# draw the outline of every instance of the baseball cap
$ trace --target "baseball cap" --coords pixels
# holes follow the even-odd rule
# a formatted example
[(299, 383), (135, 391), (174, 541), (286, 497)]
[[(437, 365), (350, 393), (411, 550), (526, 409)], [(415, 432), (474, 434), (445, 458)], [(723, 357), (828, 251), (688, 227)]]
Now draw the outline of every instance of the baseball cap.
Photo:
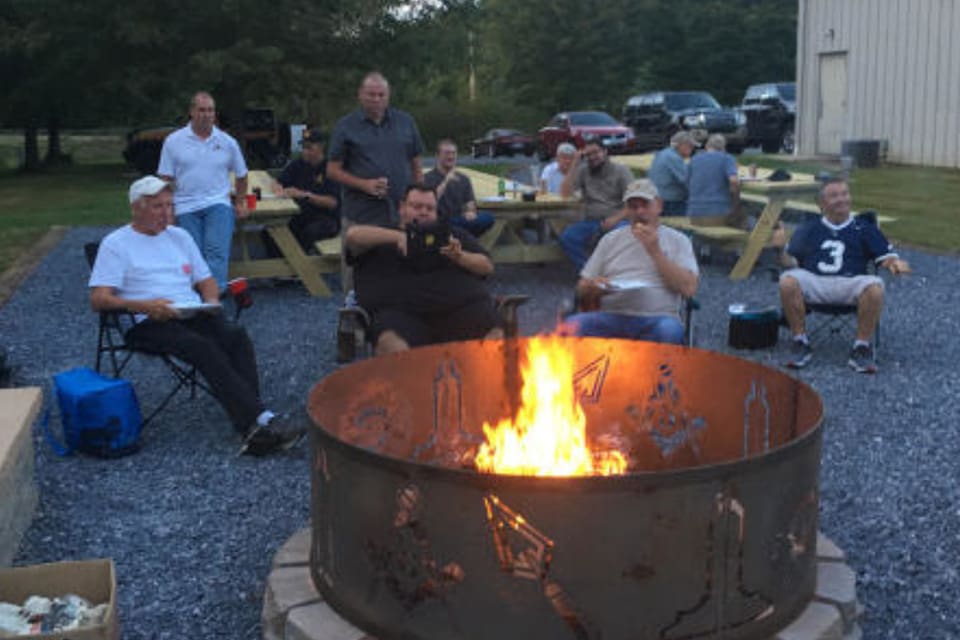
[(648, 179), (639, 179), (632, 182), (627, 186), (623, 199), (624, 202), (632, 198), (640, 198), (650, 201), (660, 196), (653, 182)]
[(148, 196), (153, 196), (165, 189), (173, 189), (171, 184), (153, 175), (149, 175), (141, 178), (132, 183), (129, 189), (129, 201), (131, 204), (143, 197)]

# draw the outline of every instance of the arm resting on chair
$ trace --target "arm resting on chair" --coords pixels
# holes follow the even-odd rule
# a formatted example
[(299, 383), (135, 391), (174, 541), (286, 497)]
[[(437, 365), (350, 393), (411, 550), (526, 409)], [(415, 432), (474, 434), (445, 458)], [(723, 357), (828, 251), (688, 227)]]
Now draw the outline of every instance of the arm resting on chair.
[[(163, 321), (172, 319), (177, 317), (177, 311), (170, 306), (171, 301), (163, 298), (158, 298), (143, 300), (131, 300), (118, 296), (114, 288), (105, 286), (91, 287), (90, 300), (93, 311), (126, 311), (137, 314), (143, 314), (156, 321)], [(203, 301), (209, 303), (219, 304), (219, 288), (214, 278), (210, 277), (198, 282), (195, 286)]]

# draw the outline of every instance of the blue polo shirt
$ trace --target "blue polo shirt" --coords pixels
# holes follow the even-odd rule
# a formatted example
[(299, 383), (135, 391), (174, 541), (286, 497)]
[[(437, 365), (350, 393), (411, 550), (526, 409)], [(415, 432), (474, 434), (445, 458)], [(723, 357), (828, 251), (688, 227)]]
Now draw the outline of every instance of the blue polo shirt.
[(365, 179), (387, 177), (389, 184), (388, 198), (380, 199), (343, 185), (341, 212), (344, 217), (355, 223), (392, 226), (399, 222), (398, 207), (404, 191), (412, 179), (411, 160), (423, 153), (423, 144), (415, 121), (409, 114), (389, 107), (380, 123), (373, 123), (360, 108), (340, 119), (334, 127), (328, 150), (328, 159), (340, 162), (344, 170), (357, 177)]

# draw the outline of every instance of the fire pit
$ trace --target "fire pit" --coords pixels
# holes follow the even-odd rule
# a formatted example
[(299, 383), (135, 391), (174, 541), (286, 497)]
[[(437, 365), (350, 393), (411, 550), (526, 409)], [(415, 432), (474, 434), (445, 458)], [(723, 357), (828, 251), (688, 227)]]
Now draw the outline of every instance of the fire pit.
[(624, 457), (625, 469), (611, 475), (533, 477), (477, 471), (477, 458), (489, 436), (483, 428), (515, 415), (528, 392), (516, 376), (531, 340), (472, 342), (436, 346), (354, 364), (320, 381), (311, 392), (309, 409), (314, 423), (311, 573), (316, 588), (341, 615), (380, 639), (547, 638), (598, 639), (767, 638), (786, 625), (809, 603), (816, 583), (816, 545), (822, 402), (812, 388), (772, 368), (716, 353), (633, 341), (570, 339), (556, 341), (575, 363), (569, 386), (582, 407), (586, 441), (595, 460), (614, 450)]

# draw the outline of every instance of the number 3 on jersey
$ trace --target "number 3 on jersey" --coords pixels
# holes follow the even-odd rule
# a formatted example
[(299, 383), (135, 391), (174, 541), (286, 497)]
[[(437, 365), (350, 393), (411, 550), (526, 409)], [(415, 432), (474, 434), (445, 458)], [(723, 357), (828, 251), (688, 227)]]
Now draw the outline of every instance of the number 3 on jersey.
[(821, 250), (826, 253), (829, 258), (829, 262), (821, 260), (817, 265), (820, 272), (824, 274), (832, 274), (837, 273), (842, 269), (845, 249), (845, 244), (837, 240), (825, 240), (821, 245)]

